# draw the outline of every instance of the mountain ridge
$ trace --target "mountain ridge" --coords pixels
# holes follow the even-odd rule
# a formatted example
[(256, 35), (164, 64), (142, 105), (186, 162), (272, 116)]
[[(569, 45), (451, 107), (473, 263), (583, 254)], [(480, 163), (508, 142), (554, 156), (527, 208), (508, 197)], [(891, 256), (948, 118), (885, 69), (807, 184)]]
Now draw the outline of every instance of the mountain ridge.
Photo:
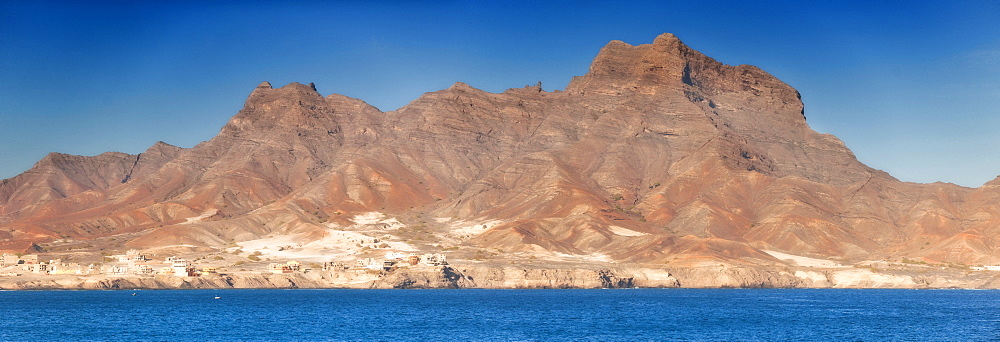
[[(759, 265), (782, 264), (766, 250), (855, 261), (912, 258), (930, 262), (976, 264), (1000, 262), (996, 246), (998, 192), (991, 186), (965, 188), (953, 185), (905, 183), (860, 162), (838, 138), (810, 130), (798, 91), (755, 66), (727, 66), (685, 45), (673, 34), (662, 34), (650, 44), (632, 45), (614, 40), (599, 51), (587, 74), (573, 78), (564, 91), (544, 91), (540, 85), (489, 93), (459, 82), (446, 89), (427, 93), (395, 111), (383, 112), (359, 99), (336, 94), (322, 96), (312, 84), (291, 83), (277, 89), (263, 81), (215, 137), (186, 150), (159, 142), (139, 155), (108, 153), (93, 157), (49, 155), (30, 170), (0, 183), (0, 249), (13, 251), (30, 244), (58, 250), (57, 240), (102, 241), (110, 248), (184, 246), (216, 250), (276, 236), (296, 236), (304, 245), (350, 229), (373, 211), (401, 221), (405, 227), (381, 232), (388, 244), (421, 249), (455, 247), (463, 258), (495, 252), (500, 258), (561, 255), (623, 262), (694, 265), (723, 262)], [(326, 250), (333, 255), (374, 252), (344, 246)]]

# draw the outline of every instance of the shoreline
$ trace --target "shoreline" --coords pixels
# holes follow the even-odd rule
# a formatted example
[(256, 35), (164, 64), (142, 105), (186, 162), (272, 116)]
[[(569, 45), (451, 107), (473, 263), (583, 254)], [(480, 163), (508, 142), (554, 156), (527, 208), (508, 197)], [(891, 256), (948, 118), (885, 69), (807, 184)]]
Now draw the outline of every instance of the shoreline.
[(187, 277), (167, 275), (144, 276), (134, 275), (36, 275), (0, 278), (0, 290), (158, 290), (181, 289), (615, 289), (692, 288), (744, 289), (761, 288), (784, 289), (817, 289), (832, 288), (857, 289), (1000, 289), (1000, 272), (967, 272), (941, 271), (934, 273), (909, 271), (887, 272), (874, 272), (864, 269), (808, 269), (776, 270), (760, 267), (740, 266), (687, 267), (666, 269), (638, 267), (576, 268), (555, 268), (515, 266), (449, 265), (373, 273), (353, 270), (286, 273), (239, 272)]

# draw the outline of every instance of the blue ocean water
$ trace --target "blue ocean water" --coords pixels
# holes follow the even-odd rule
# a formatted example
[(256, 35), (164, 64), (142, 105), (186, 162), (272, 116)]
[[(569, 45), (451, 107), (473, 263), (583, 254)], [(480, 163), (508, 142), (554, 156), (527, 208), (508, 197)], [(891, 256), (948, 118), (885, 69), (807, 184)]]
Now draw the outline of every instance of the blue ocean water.
[(73, 341), (562, 341), (805, 341), (917, 341), (936, 340), (959, 341), (1000, 340), (1000, 291), (939, 290), (737, 289), (637, 289), (629, 290), (153, 290), (131, 291), (0, 291), (0, 341), (68, 340)]

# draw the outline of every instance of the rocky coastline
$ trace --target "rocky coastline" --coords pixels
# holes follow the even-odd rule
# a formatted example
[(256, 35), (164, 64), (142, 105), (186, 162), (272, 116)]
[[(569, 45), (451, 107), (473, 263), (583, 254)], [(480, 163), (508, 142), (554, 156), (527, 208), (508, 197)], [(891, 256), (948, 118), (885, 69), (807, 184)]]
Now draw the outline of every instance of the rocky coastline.
[(890, 288), (923, 289), (947, 288), (962, 289), (1000, 289), (1000, 274), (946, 270), (900, 270), (889, 272), (879, 272), (858, 268), (815, 270), (795, 269), (775, 270), (749, 266), (722, 265), (707, 267), (682, 267), (669, 270), (643, 267), (582, 268), (565, 268), (523, 267), (516, 265), (499, 267), (471, 265), (452, 265), (372, 273), (360, 271), (314, 271), (303, 273), (288, 273), (236, 272), (194, 277), (180, 277), (169, 275), (142, 276), (132, 275), (53, 275), (0, 278), (0, 290), (123, 290), (146, 289), (305, 289), (332, 288), (355, 289), (462, 289), (473, 288), (496, 289), (587, 289), (610, 288)]

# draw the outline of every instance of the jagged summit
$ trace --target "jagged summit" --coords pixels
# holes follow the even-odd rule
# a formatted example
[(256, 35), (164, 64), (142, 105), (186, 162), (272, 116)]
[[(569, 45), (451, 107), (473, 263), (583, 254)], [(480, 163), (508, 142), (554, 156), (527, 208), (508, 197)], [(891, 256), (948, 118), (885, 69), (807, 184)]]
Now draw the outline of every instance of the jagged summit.
[(278, 88), (273, 88), (269, 82), (265, 81), (256, 87), (247, 100), (247, 105), (257, 102), (271, 101), (278, 98), (290, 95), (300, 96), (305, 97), (320, 96), (313, 83), (307, 85), (296, 82), (293, 82)]
[(243, 108), (222, 128), (223, 135), (230, 136), (243, 136), (250, 132), (275, 132), (288, 130), (277, 130), (276, 127), (293, 127), (302, 125), (325, 116), (324, 112), (326, 108), (323, 97), (312, 84), (307, 85), (294, 82), (278, 88), (271, 88), (269, 82), (264, 82), (255, 88), (246, 101)]
[(473, 87), (466, 83), (462, 82), (458, 81), (460, 82), (456, 82), (447, 88), (449, 90), (469, 90), (473, 89), (478, 90), (478, 89)]
[(621, 41), (612, 41), (602, 48), (592, 63), (587, 75), (575, 78), (567, 90), (584, 91), (588, 87), (583, 84), (606, 83), (621, 88), (656, 85), (667, 86), (679, 86), (686, 81), (685, 77), (690, 71), (691, 62), (702, 64), (716, 62), (692, 49), (691, 49), (672, 34), (666, 33), (657, 37), (652, 44), (631, 45)]
[(654, 38), (653, 45), (663, 45), (678, 44), (683, 44), (677, 36), (672, 33), (663, 33)]
[(785, 102), (798, 102), (798, 92), (771, 75), (756, 67), (748, 65), (730, 66), (721, 63), (689, 47), (673, 34), (665, 33), (659, 36), (650, 44), (631, 45), (621, 41), (612, 41), (603, 48), (591, 64), (589, 72), (583, 76), (575, 77), (566, 90), (572, 92), (618, 93), (624, 91), (636, 91), (650, 93), (659, 88), (697, 90), (708, 95), (729, 92), (740, 92), (749, 91), (755, 95), (774, 96)]
[(167, 143), (161, 140), (157, 140), (159, 141), (155, 142), (153, 146), (159, 147), (164, 146), (174, 146), (174, 145)]

